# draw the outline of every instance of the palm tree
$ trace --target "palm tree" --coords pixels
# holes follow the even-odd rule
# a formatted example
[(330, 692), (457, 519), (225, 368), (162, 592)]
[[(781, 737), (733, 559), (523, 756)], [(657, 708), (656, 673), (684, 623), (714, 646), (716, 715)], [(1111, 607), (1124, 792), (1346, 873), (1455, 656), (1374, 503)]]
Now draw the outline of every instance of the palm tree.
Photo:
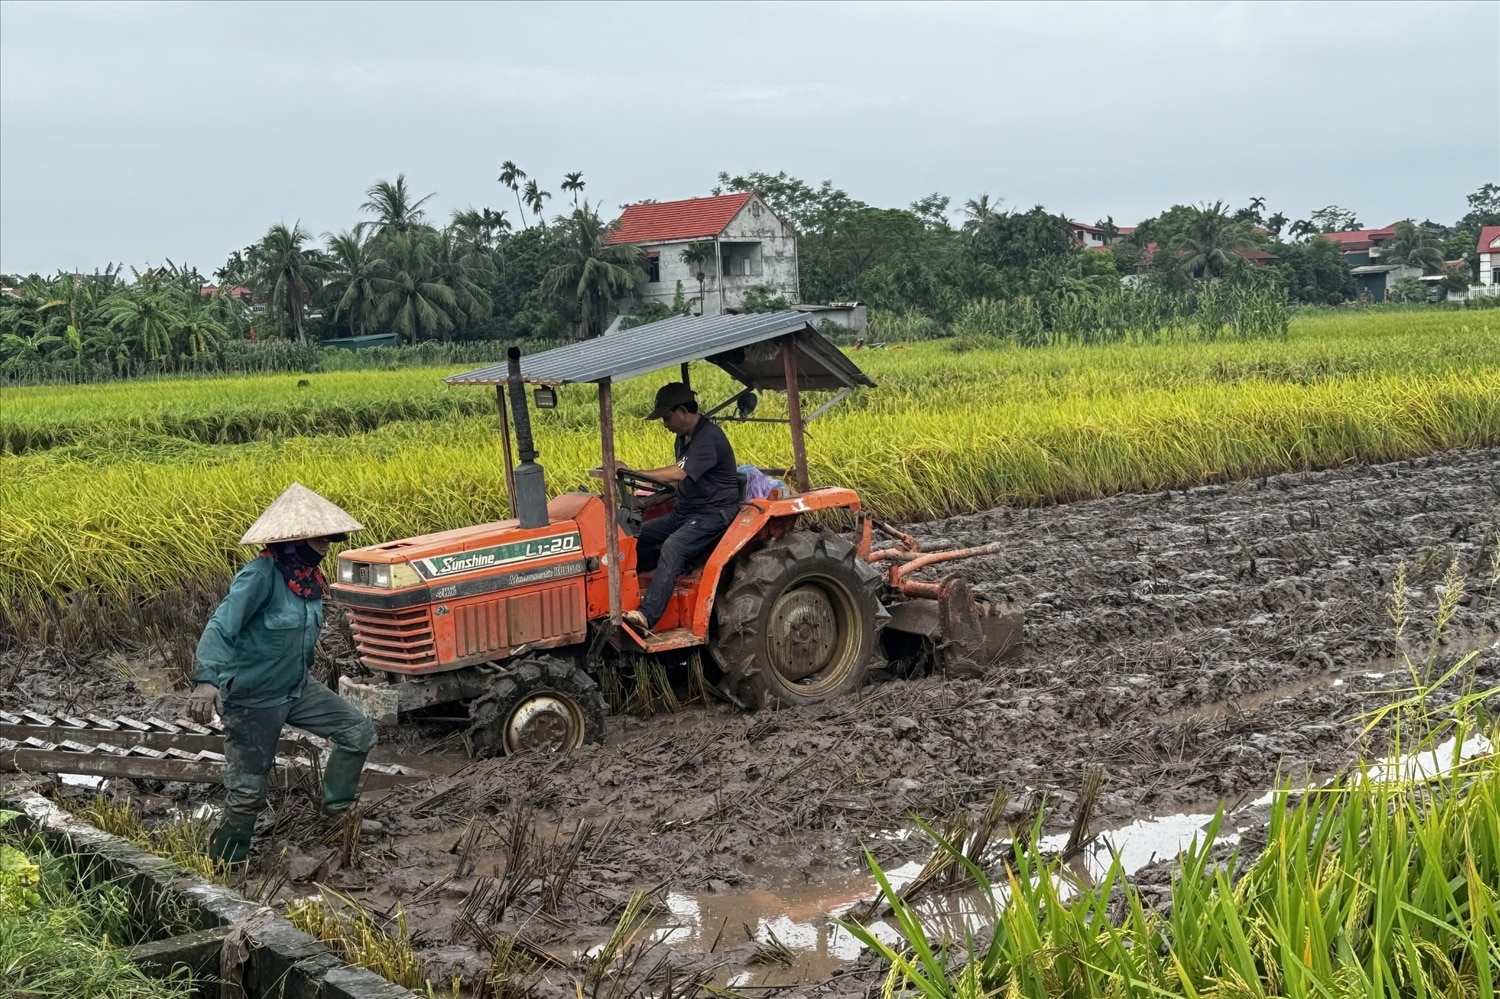
[(1265, 220), (1265, 225), (1270, 231), (1273, 237), (1279, 238), (1282, 230), (1286, 226), (1288, 219), (1284, 213), (1278, 211)]
[(1304, 238), (1319, 234), (1320, 231), (1318, 226), (1310, 220), (1303, 219), (1294, 221), (1289, 227), (1288, 232), (1293, 238)]
[(465, 246), (477, 249), (489, 249), (489, 234), (482, 215), (478, 210), (470, 209), (456, 209), (451, 213), (449, 226), (446, 231)]
[(706, 270), (715, 260), (714, 244), (707, 241), (697, 241), (688, 245), (680, 254), (681, 261), (686, 265), (695, 269), (700, 288), (699, 301), (699, 314), (703, 315), (706, 292), (705, 287)]
[(564, 180), (560, 186), (563, 191), (572, 191), (575, 211), (578, 207), (578, 198), (585, 186), (582, 172), (573, 172), (565, 174)]
[(603, 223), (596, 210), (585, 205), (567, 217), (559, 216), (553, 222), (559, 229), (558, 260), (543, 277), (542, 291), (561, 306), (576, 306), (582, 320), (586, 339), (602, 335), (611, 303), (631, 292), (645, 277), (645, 252), (633, 244), (609, 244), (609, 237), (619, 223)]
[(379, 233), (394, 232), (407, 232), (424, 224), (424, 213), (421, 207), (434, 195), (430, 193), (414, 201), (403, 174), (399, 174), (394, 184), (381, 180), (367, 190), (367, 200), (359, 207), (375, 216), (375, 225)]
[[(196, 357), (218, 351), (228, 331), (223, 323), (217, 317), (212, 296), (202, 295), (196, 287), (189, 292), (180, 292), (175, 296), (180, 310), (181, 319), (172, 330), (172, 347), (175, 357), (180, 358), (184, 355)], [(218, 293), (227, 296), (229, 289), (221, 289)]]
[(1248, 244), (1241, 225), (1227, 215), (1222, 201), (1192, 209), (1188, 226), (1175, 242), (1174, 248), (1183, 254), (1183, 266), (1195, 278), (1220, 278), (1235, 264), (1234, 250)]
[(524, 199), (527, 205), (538, 218), (540, 223), (545, 200), (552, 197), (550, 192), (540, 189), (536, 180), (532, 179), (527, 182), (524, 193)]
[(160, 360), (171, 357), (173, 352), (173, 333), (186, 325), (186, 318), (174, 296), (155, 282), (148, 279), (137, 283), (136, 287), (127, 292), (116, 293), (105, 304), (104, 313), (110, 326), (119, 331), (127, 342), (138, 348), (140, 354), (151, 360)]
[(1382, 264), (1393, 264), (1421, 268), (1425, 274), (1435, 274), (1442, 271), (1444, 263), (1440, 242), (1424, 227), (1419, 227), (1409, 219), (1395, 224), (1392, 236), (1379, 246), (1379, 259)]
[(966, 237), (973, 238), (998, 216), (1000, 201), (991, 202), (988, 194), (981, 194), (977, 200), (971, 199), (966, 202), (964, 212), (966, 219), (962, 225), (961, 230)]
[(251, 254), (255, 277), (253, 287), (268, 303), (271, 308), (290, 320), (300, 342), (307, 342), (303, 324), (306, 307), (321, 286), (329, 265), (317, 249), (304, 247), (310, 235), (297, 224), (289, 229), (283, 224), (275, 224)]
[(523, 227), (530, 228), (525, 218), (525, 211), (520, 192), (520, 182), (526, 180), (527, 174), (511, 161), (507, 160), (502, 165), (502, 169), (498, 178), (499, 182), (511, 189), (517, 198), (519, 213), (523, 220)]
[(220, 284), (227, 285), (232, 287), (244, 284), (248, 277), (248, 269), (244, 251), (237, 250), (232, 252), (224, 265), (214, 271), (213, 275)]
[(324, 233), (330, 267), (328, 280), (324, 290), (326, 302), (332, 303), (334, 321), (347, 314), (350, 336), (362, 335), (369, 329), (368, 322), (372, 315), (375, 295), (373, 281), (378, 259), (371, 252), (371, 241), (364, 236), (362, 223), (351, 231), (347, 230), (336, 235)]
[(467, 245), (451, 231), (431, 234), (427, 240), (427, 249), (433, 277), (453, 292), (453, 305), (449, 312), (454, 327), (460, 330), (489, 318), (491, 313), (491, 298), (486, 285), (495, 281), (496, 276), (489, 249), (479, 246)]
[(449, 332), (453, 328), (454, 292), (437, 278), (430, 245), (435, 234), (425, 231), (392, 233), (385, 241), (381, 258), (372, 270), (371, 282), (376, 322), (410, 342)]

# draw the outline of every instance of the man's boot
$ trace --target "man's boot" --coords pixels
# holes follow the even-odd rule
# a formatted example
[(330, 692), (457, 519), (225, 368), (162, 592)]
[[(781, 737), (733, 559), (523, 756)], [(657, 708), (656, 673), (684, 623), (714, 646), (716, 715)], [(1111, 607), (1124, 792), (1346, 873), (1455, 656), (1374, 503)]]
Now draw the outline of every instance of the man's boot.
[(248, 857), (252, 840), (255, 822), (254, 815), (248, 818), (226, 812), (211, 836), (209, 847), (209, 857), (216, 862), (230, 864), (244, 862)]
[[(330, 754), (324, 768), (324, 799), (322, 810), (324, 815), (335, 817), (345, 816), (354, 809), (357, 803), (363, 764), (367, 754), (355, 754), (336, 747)], [(383, 831), (383, 826), (378, 821), (360, 818), (360, 833), (373, 836)]]
[(331, 752), (326, 762), (323, 775), (324, 790), (323, 813), (331, 815), (344, 813), (354, 807), (358, 799), (363, 765), (367, 754), (357, 754), (335, 747)]

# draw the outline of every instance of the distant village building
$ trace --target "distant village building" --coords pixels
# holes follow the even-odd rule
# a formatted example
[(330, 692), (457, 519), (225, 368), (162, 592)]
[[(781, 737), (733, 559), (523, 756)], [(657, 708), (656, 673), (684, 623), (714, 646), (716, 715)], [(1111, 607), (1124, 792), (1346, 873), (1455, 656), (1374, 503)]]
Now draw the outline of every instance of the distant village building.
[[(252, 297), (252, 290), (246, 286), (235, 286), (228, 293), (234, 300), (249, 301)], [(220, 290), (219, 286), (212, 284), (205, 284), (200, 287), (200, 295), (211, 296), (217, 294)]]
[(862, 333), (868, 328), (867, 306), (858, 302), (833, 302), (825, 305), (809, 304), (800, 304), (793, 307), (798, 311), (807, 314), (810, 320), (819, 325), (825, 322), (840, 326), (851, 333)]
[(1351, 268), (1375, 264), (1379, 264), (1380, 245), (1394, 235), (1394, 224), (1376, 229), (1364, 229), (1322, 233), (1322, 237), (1337, 245)]
[[(628, 205), (608, 241), (638, 245), (647, 253), (647, 280), (636, 289), (639, 300), (672, 305), (680, 281), (685, 298), (697, 301), (692, 311), (700, 315), (716, 315), (740, 310), (750, 289), (763, 286), (793, 304), (800, 302), (796, 233), (752, 192), (674, 201)], [(708, 249), (708, 258), (702, 264), (685, 262), (682, 255), (697, 243)]]
[(1075, 240), (1085, 249), (1105, 249), (1119, 242), (1134, 232), (1134, 227), (1116, 227), (1112, 233), (1103, 227), (1071, 220), (1070, 224)]
[(1500, 289), (1500, 260), (1500, 226), (1487, 226), (1482, 229), (1477, 246), (1479, 264), (1478, 285), (1491, 290)]

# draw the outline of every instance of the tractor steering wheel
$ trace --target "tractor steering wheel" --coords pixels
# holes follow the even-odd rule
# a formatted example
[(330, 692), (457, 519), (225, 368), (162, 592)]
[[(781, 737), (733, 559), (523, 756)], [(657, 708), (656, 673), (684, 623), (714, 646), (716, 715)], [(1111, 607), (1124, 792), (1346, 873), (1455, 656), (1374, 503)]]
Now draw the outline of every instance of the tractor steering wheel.
[(621, 507), (632, 513), (641, 513), (676, 495), (675, 484), (622, 467), (616, 471)]

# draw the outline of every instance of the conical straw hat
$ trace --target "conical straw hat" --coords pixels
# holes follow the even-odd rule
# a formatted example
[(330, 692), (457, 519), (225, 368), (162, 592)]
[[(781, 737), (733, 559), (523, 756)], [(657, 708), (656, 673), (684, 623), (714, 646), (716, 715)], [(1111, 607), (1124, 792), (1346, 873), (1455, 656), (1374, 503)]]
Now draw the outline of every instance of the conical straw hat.
[(362, 525), (342, 509), (301, 484), (295, 482), (266, 509), (241, 538), (241, 544), (267, 544), (349, 533), (364, 529)]

